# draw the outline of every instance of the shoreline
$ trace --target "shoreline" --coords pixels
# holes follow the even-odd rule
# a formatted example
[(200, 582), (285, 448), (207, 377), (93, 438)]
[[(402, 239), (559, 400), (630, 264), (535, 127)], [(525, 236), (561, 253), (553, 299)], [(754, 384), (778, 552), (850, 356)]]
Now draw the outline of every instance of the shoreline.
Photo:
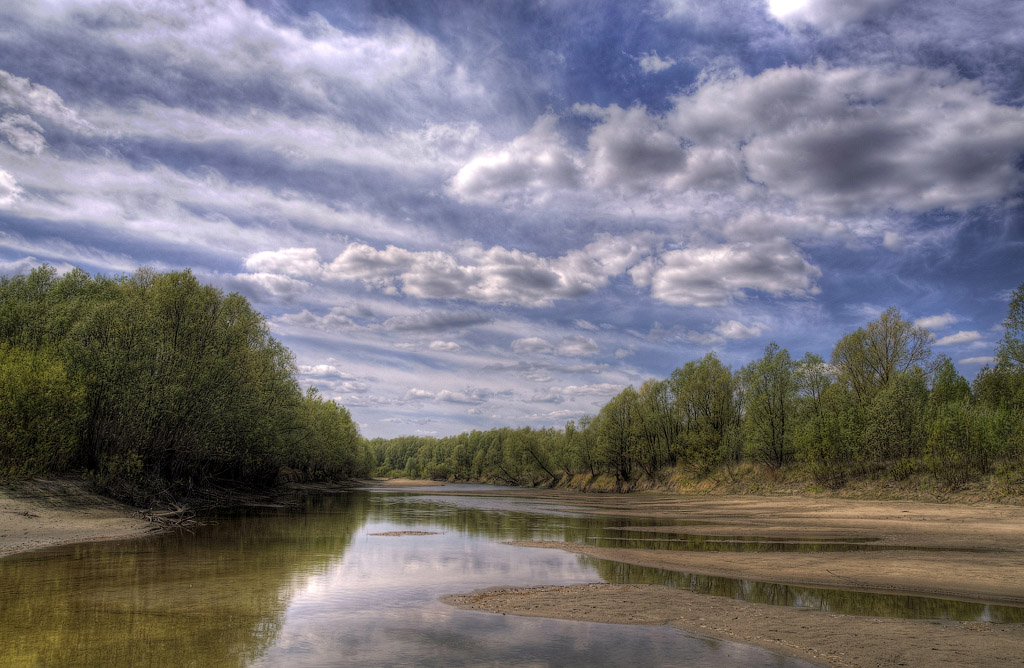
[(498, 587), (442, 597), (440, 601), (460, 609), (490, 613), (607, 623), (657, 626), (666, 625), (709, 638), (747, 644), (822, 665), (850, 668), (908, 665), (994, 666), (1018, 663), (1024, 642), (1024, 624), (937, 621), (852, 616), (793, 607), (780, 607), (694, 593), (658, 585), (625, 585), (599, 583), (562, 586)]
[(66, 479), (10, 481), (0, 486), (0, 558), (44, 548), (75, 543), (135, 538), (148, 535), (161, 529), (155, 524), (135, 515), (137, 509), (91, 492), (82, 481)]

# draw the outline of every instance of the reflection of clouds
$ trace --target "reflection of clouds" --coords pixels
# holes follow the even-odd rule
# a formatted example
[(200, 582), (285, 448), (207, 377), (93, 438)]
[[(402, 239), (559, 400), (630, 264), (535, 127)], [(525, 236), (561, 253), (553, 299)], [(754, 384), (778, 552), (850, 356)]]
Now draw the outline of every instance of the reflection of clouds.
[[(342, 558), (306, 581), (303, 589), (293, 593), (277, 643), (254, 666), (408, 665), (421, 666), (498, 665), (502, 666), (631, 665), (642, 655), (644, 665), (760, 665), (777, 662), (781, 666), (808, 665), (773, 656), (761, 650), (697, 638), (668, 627), (625, 626), (508, 616), (460, 610), (438, 602), (439, 596), (493, 586), (527, 586), (592, 582), (602, 580), (591, 561), (562, 551), (515, 547), (498, 542), (514, 536), (559, 534), (599, 520), (537, 513), (545, 508), (527, 500), (420, 495), (410, 498), (376, 493), (371, 497), (366, 520)], [(433, 535), (388, 537), (369, 534), (411, 529), (439, 532)]]

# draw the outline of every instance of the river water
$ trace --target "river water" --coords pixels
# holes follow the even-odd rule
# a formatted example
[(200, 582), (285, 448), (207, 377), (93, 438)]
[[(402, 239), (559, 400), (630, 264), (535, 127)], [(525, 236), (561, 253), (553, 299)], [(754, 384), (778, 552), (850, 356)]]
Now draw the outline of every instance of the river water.
[[(752, 647), (697, 637), (669, 627), (624, 626), (516, 617), (454, 609), (438, 601), (439, 596), (486, 587), (595, 582), (657, 582), (717, 595), (831, 610), (853, 605), (853, 613), (1019, 621), (1023, 610), (968, 603), (796, 588), (630, 567), (553, 550), (509, 546), (502, 541), (540, 539), (597, 543), (606, 540), (671, 549), (714, 549), (690, 538), (659, 537), (658, 543), (628, 528), (652, 521), (567, 514), (536, 503), (510, 497), (447, 496), (436, 491), (359, 491), (308, 498), (302, 508), (253, 510), (222, 517), (192, 533), (168, 533), (141, 539), (80, 544), (29, 552), (0, 560), (0, 666), (624, 666), (810, 666)], [(724, 549), (753, 549), (747, 539)], [(425, 535), (380, 535), (407, 531), (432, 532)]]

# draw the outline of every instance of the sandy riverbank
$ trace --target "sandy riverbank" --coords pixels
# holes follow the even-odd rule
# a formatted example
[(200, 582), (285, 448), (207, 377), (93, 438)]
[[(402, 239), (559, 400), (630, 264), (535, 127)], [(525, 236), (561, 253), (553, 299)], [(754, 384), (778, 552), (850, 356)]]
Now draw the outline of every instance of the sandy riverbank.
[(0, 486), (0, 557), (34, 549), (69, 543), (137, 537), (155, 530), (155, 525), (133, 515), (134, 509), (107, 498), (91, 493), (82, 482), (71, 480), (47, 480), (43, 481), (17, 481)]
[(751, 644), (823, 665), (848, 667), (907, 666), (1019, 666), (1024, 658), (1024, 624), (997, 625), (981, 622), (936, 622), (849, 616), (742, 602), (727, 598), (695, 594), (688, 591), (652, 585), (583, 584), (565, 587), (496, 588), (443, 598), (445, 602), (460, 608), (506, 614), (623, 624), (668, 625), (711, 638)]
[[(526, 547), (549, 547), (621, 562), (697, 574), (864, 591), (911, 594), (1024, 605), (1024, 508), (991, 504), (966, 506), (911, 502), (785, 497), (682, 497), (668, 494), (586, 495), (559, 490), (532, 490), (514, 493), (564, 508), (619, 516), (655, 518), (651, 526), (641, 528), (651, 534), (680, 533), (803, 541), (808, 540), (861, 541), (889, 549), (855, 552), (693, 552), (599, 547), (550, 541), (516, 543)], [(446, 602), (465, 608), (504, 613), (632, 624), (669, 624), (711, 637), (746, 642), (827, 665), (848, 666), (931, 665), (987, 666), (1024, 664), (1024, 625), (980, 622), (938, 622), (849, 616), (744, 602), (651, 585), (602, 585), (524, 589), (502, 588), (449, 597)], [(909, 551), (900, 547), (933, 548)]]

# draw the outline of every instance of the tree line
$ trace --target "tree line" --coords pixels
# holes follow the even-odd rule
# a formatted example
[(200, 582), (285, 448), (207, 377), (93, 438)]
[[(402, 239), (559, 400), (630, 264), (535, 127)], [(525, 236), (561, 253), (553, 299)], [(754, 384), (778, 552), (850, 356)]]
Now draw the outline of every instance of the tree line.
[(800, 469), (821, 486), (838, 489), (855, 478), (900, 481), (921, 473), (947, 488), (957, 488), (992, 473), (1020, 488), (1024, 482), (1024, 288), (1022, 284), (1013, 294), (994, 362), (982, 369), (972, 383), (960, 376), (950, 358), (932, 353), (933, 334), (905, 319), (895, 306), (837, 342), (828, 361), (810, 352), (797, 360), (774, 342), (765, 347), (763, 356), (734, 371), (712, 352), (673, 371), (669, 377), (625, 388), (596, 413), (567, 423), (563, 429), (507, 428), (470, 432), (444, 438), (408, 437), (371, 440), (379, 474), (458, 480), (485, 480), (516, 485), (537, 485), (603, 479), (624, 490), (643, 479), (656, 484), (679, 472), (698, 480), (719, 472), (728, 476), (739, 464), (771, 470)]
[(139, 503), (159, 494), (183, 497), (198, 489), (231, 484), (270, 486), (284, 468), (303, 478), (350, 477), (367, 473), (374, 460), (347, 409), (299, 386), (292, 353), (270, 335), (265, 319), (241, 296), (201, 284), (190, 271), (159, 273), (146, 269), (118, 277), (91, 276), (77, 268), (59, 277), (51, 266), (43, 266), (26, 275), (0, 278), (0, 475), (34, 475), (86, 469), (104, 492)]

